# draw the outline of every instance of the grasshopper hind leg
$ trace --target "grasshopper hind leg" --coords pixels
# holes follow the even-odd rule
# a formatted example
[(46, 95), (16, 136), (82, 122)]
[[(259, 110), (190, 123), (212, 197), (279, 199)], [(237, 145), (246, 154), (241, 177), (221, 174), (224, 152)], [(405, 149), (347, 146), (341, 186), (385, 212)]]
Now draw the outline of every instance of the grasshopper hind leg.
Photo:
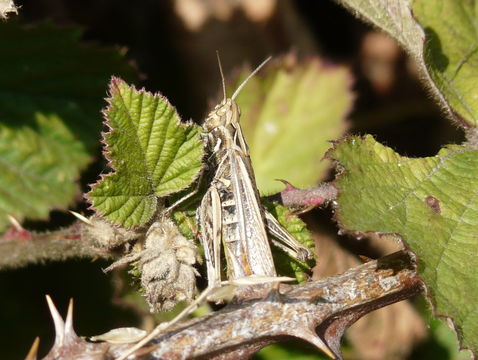
[(313, 259), (314, 255), (309, 249), (295, 239), (289, 232), (284, 229), (273, 215), (266, 210), (265, 211), (266, 226), (269, 233), (273, 237), (272, 242), (275, 246), (279, 248), (296, 259), (303, 262)]

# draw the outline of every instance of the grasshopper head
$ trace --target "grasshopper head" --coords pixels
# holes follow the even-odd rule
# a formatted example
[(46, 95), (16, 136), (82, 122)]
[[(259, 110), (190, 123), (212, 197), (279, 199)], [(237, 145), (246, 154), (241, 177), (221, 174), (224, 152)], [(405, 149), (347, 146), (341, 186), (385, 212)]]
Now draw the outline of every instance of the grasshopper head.
[(232, 98), (227, 98), (217, 105), (215, 107), (208, 115), (204, 122), (203, 127), (206, 132), (209, 132), (218, 127), (225, 126), (232, 124), (238, 123), (240, 115), (240, 110), (236, 102)]
[(219, 127), (225, 127), (231, 124), (234, 126), (239, 123), (240, 111), (235, 99), (242, 89), (253, 76), (269, 61), (271, 57), (269, 57), (258, 66), (238, 87), (230, 98), (227, 98), (226, 91), (225, 82), (221, 64), (218, 53), (217, 53), (220, 72), (221, 74), (224, 100), (213, 109), (209, 114), (203, 124), (205, 132), (210, 132)]

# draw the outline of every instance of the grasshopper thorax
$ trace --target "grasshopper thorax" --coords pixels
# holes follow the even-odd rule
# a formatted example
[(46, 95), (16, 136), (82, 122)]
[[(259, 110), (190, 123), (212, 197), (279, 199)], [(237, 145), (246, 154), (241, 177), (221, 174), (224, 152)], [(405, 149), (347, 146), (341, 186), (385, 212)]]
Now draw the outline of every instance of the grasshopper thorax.
[(215, 107), (208, 115), (203, 125), (205, 132), (210, 132), (215, 129), (219, 127), (226, 127), (230, 124), (234, 124), (238, 123), (240, 115), (240, 110), (236, 102), (232, 98), (227, 98), (217, 105)]

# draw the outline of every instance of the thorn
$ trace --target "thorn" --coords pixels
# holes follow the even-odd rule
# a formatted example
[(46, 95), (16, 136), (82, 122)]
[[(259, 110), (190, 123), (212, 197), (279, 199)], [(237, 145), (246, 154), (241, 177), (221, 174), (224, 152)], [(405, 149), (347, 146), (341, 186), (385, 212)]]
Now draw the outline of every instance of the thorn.
[(336, 355), (335, 355), (329, 347), (318, 337), (314, 337), (310, 339), (309, 339), (316, 347), (322, 351), (328, 356), (332, 359), (337, 359)]
[(340, 358), (335, 354), (315, 332), (316, 331), (311, 331), (307, 329), (301, 329), (300, 332), (295, 332), (295, 336), (306, 341), (311, 343), (314, 345), (332, 359), (336, 359)]
[(40, 338), (38, 337), (36, 337), (26, 357), (25, 356), (25, 360), (37, 360), (37, 355), (40, 342)]
[(10, 222), (14, 228), (18, 231), (25, 231), (25, 230), (18, 221), (18, 220), (11, 215), (7, 215), (7, 217)]
[(286, 215), (287, 220), (288, 220), (292, 217), (298, 216), (306, 213), (312, 210), (317, 206), (313, 204), (308, 206), (303, 209), (295, 211), (293, 211)]
[(64, 339), (64, 337), (65, 325), (63, 320), (49, 295), (46, 295), (46, 298), (51, 315), (54, 323), (55, 331), (55, 335), (54, 348), (57, 347), (61, 347), (63, 343)]
[(4, 233), (3, 238), (7, 240), (8, 239), (10, 239), (20, 241), (30, 240), (32, 238), (32, 234), (27, 230), (25, 230), (16, 218), (11, 215), (7, 215), (7, 217), (12, 226)]
[(71, 298), (69, 303), (68, 310), (65, 323), (64, 336), (67, 342), (76, 339), (77, 337), (73, 327), (73, 299)]
[(274, 179), (277, 181), (281, 182), (286, 186), (284, 190), (283, 191), (299, 190), (298, 189), (298, 188), (294, 186), (287, 181), (282, 179)]
[(89, 219), (82, 215), (74, 211), (72, 211), (70, 210), (69, 212), (81, 221), (91, 226), (93, 226), (93, 224), (90, 219)]

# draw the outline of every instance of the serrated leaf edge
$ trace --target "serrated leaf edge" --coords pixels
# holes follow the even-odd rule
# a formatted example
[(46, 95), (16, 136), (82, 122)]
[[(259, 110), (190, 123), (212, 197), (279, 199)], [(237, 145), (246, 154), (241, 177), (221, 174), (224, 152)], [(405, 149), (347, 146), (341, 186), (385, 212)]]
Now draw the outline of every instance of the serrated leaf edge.
[[(333, 210), (333, 219), (337, 224), (341, 233), (346, 233), (357, 238), (362, 238), (373, 234), (379, 237), (391, 235), (397, 238), (404, 250), (410, 254), (416, 265), (415, 269), (423, 287), (424, 297), (430, 306), (434, 317), (443, 319), (454, 333), (459, 344), (459, 351), (463, 350), (468, 351), (472, 354), (473, 359), (476, 359), (476, 355), (473, 350), (463, 345), (463, 336), (457, 329), (455, 321), (451, 316), (443, 314), (437, 312), (432, 298), (425, 282), (420, 276), (418, 270), (418, 257), (412, 249), (408, 245), (400, 233), (387, 233), (369, 230), (367, 231), (357, 230), (346, 228), (340, 220), (339, 211), (339, 205), (336, 199), (332, 204)], [(338, 145), (355, 139), (360, 140), (364, 140), (368, 135), (362, 136), (350, 135), (332, 142), (333, 146), (325, 153), (324, 158), (330, 159), (335, 164), (335, 168), (338, 170), (332, 183), (336, 188), (338, 192), (337, 199), (339, 199), (341, 189), (337, 185), (338, 180), (345, 175), (343, 168), (339, 160), (335, 158), (331, 155), (336, 149)]]
[[(123, 84), (130, 88), (134, 92), (138, 94), (143, 94), (154, 97), (158, 97), (171, 107), (178, 116), (177, 126), (187, 129), (192, 126), (196, 126), (201, 127), (190, 120), (185, 122), (181, 122), (181, 118), (175, 107), (170, 103), (168, 99), (159, 92), (153, 93), (147, 90), (143, 87), (138, 90), (134, 84), (130, 85), (120, 78), (112, 75), (108, 88), (108, 96), (104, 99), (107, 103), (107, 106), (100, 111), (103, 117), (103, 125), (107, 127), (109, 131), (102, 131), (101, 136), (102, 154), (107, 161), (107, 166), (111, 172), (99, 174), (99, 178), (95, 183), (87, 184), (90, 189), (87, 193), (83, 194), (83, 198), (91, 205), (86, 209), (93, 211), (98, 215), (109, 221), (114, 226), (118, 228), (124, 227), (121, 224), (115, 223), (107, 219), (104, 212), (96, 208), (89, 196), (97, 185), (103, 182), (109, 177), (115, 175), (117, 170), (114, 165), (114, 159), (110, 156), (111, 152), (105, 139), (107, 135), (113, 132), (114, 130), (110, 125), (108, 119), (108, 113), (113, 106), (112, 99), (116, 90), (119, 94), (119, 86)], [(179, 189), (176, 193), (185, 189), (186, 189), (198, 179), (202, 171), (203, 170), (198, 170), (192, 179), (191, 183)], [(131, 227), (133, 228), (140, 228), (146, 225), (152, 219), (149, 219), (145, 224)], [(157, 201), (159, 197), (154, 194), (153, 195)], [(168, 196), (163, 197), (167, 198)]]

